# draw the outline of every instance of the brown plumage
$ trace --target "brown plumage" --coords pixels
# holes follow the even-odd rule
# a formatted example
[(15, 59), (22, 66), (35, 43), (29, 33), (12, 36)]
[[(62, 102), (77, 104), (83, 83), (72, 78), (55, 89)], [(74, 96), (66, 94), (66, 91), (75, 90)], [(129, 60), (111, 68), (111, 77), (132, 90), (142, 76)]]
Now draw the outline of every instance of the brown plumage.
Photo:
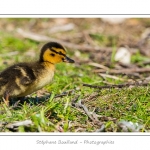
[(73, 63), (74, 61), (68, 57), (66, 56), (66, 52), (63, 46), (58, 43), (54, 42), (49, 42), (42, 47), (40, 55), (39, 61), (30, 63), (23, 62), (25, 63), (19, 63), (9, 67), (0, 73), (0, 97), (3, 97), (7, 105), (8, 103), (9, 97), (23, 97), (36, 91), (40, 89), (46, 85), (50, 83), (54, 75), (55, 65), (57, 63), (62, 62), (66, 62)]

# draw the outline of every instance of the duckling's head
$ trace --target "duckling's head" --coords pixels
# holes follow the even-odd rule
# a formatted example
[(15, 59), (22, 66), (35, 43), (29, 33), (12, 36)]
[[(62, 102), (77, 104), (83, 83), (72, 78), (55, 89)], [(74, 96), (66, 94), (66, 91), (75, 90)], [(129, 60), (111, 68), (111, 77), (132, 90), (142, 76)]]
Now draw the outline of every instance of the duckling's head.
[(38, 61), (43, 62), (49, 62), (53, 64), (55, 64), (61, 62), (65, 62), (74, 63), (74, 60), (73, 60), (66, 56), (66, 51), (64, 47), (60, 44), (55, 42), (50, 42), (46, 44), (42, 47), (40, 57), (40, 60)]

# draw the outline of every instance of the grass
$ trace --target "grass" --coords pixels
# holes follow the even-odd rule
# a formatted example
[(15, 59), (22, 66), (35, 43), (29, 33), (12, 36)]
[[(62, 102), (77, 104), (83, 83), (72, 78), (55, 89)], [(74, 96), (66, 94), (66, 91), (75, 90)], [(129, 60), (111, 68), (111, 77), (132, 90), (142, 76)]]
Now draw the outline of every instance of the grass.
[[(117, 122), (123, 120), (130, 121), (134, 123), (138, 123), (143, 125), (142, 131), (150, 131), (150, 87), (136, 87), (132, 88), (112, 89), (103, 89), (101, 90), (89, 88), (82, 85), (84, 83), (91, 84), (104, 85), (104, 80), (109, 83), (114, 84), (121, 83), (117, 80), (113, 80), (109, 78), (104, 79), (96, 74), (92, 73), (92, 67), (86, 64), (83, 64), (79, 66), (75, 64), (67, 64), (61, 63), (56, 66), (56, 71), (55, 76), (51, 84), (44, 88), (52, 95), (49, 98), (39, 103), (32, 103), (32, 99), (28, 98), (30, 102), (25, 102), (17, 109), (12, 109), (8, 107), (1, 101), (0, 108), (0, 122), (4, 122), (10, 124), (16, 121), (32, 120), (33, 124), (30, 126), (21, 126), (15, 131), (22, 132), (52, 132), (56, 131), (63, 132), (91, 132), (95, 131), (100, 128), (98, 125), (94, 124), (92, 120), (90, 120), (86, 113), (79, 107), (75, 107), (72, 103), (73, 101), (77, 102), (82, 99), (83, 104), (87, 107), (90, 112), (95, 112), (98, 116), (100, 120), (105, 124), (105, 131), (107, 132), (111, 131), (112, 132), (118, 131)], [(0, 47), (0, 70), (2, 70), (8, 66), (16, 62), (20, 62), (26, 60), (24, 56), (25, 52), (31, 49), (38, 50), (39, 43), (34, 42), (30, 40), (24, 39), (26, 40), (19, 39), (7, 34), (0, 33), (2, 41)], [(0, 126), (0, 132), (12, 132), (5, 126)], [(138, 52), (133, 59), (134, 62), (143, 59)], [(15, 55), (9, 57), (9, 52), (15, 51), (19, 52)], [(94, 93), (96, 93), (99, 95), (91, 99), (86, 99)], [(95, 35), (92, 37), (100, 39), (105, 40), (103, 36)], [(54, 97), (65, 92), (69, 93), (62, 97)], [(38, 53), (37, 51), (34, 53)], [(35, 58), (37, 58), (37, 54)]]

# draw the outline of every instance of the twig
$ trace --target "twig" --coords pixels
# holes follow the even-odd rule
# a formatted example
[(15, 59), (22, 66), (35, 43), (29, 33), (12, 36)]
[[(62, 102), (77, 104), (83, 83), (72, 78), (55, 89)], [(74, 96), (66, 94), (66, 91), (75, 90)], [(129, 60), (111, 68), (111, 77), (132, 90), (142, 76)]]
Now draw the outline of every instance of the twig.
[(99, 97), (99, 93), (93, 93), (91, 94), (87, 96), (86, 95), (84, 99), (81, 100), (83, 101), (86, 102), (84, 101), (89, 101), (90, 99), (90, 101), (97, 97), (98, 95)]
[(88, 65), (100, 68), (105, 70), (109, 70), (109, 68), (101, 64), (96, 63), (92, 62), (88, 63)]
[(5, 54), (0, 54), (1, 57), (5, 57), (8, 56), (8, 57), (16, 55), (20, 52), (16, 51), (12, 51), (14, 52), (10, 52)]
[(57, 98), (66, 96), (73, 93), (75, 91), (73, 90), (70, 90), (66, 91), (61, 94), (55, 96), (54, 98)]
[(23, 120), (25, 121), (20, 121), (8, 124), (10, 123), (6, 122), (0, 122), (0, 129), (5, 128), (6, 128), (13, 131), (17, 131), (19, 126), (23, 126), (28, 127), (34, 124), (32, 122), (31, 120)]
[(95, 85), (83, 84), (83, 86), (86, 86), (92, 88), (104, 89), (105, 88), (122, 88), (132, 86), (147, 86), (150, 84), (147, 82), (143, 82), (141, 83), (129, 83), (125, 84), (111, 85), (99, 86)]
[[(82, 108), (87, 116), (92, 120), (94, 124), (101, 126), (103, 123), (99, 121), (95, 114), (94, 115), (94, 111), (93, 113), (89, 112), (88, 108), (84, 105), (82, 104), (82, 100), (88, 99), (89, 100), (88, 98), (82, 99), (80, 99), (77, 103), (76, 105), (75, 102), (79, 97), (78, 95), (72, 102), (72, 104), (73, 106)], [(93, 95), (92, 98), (96, 96), (97, 95)]]
[(69, 94), (66, 93), (64, 94), (57, 95), (53, 98), (61, 98)]
[(92, 121), (96, 121), (94, 119), (88, 110), (86, 106), (81, 103), (81, 100), (79, 100), (78, 103), (79, 107), (83, 108), (83, 109), (88, 116)]
[(106, 51), (110, 51), (110, 52), (112, 51), (111, 48), (100, 48), (99, 46), (95, 46), (95, 47), (84, 44), (80, 45), (75, 44), (68, 42), (63, 41), (58, 39), (53, 38), (43, 35), (37, 34), (30, 32), (25, 31), (19, 28), (18, 30), (17, 28), (17, 32), (25, 38), (27, 38), (31, 39), (35, 41), (41, 42), (45, 42), (54, 41), (60, 43), (66, 47), (70, 48), (71, 49), (78, 49), (84, 51), (95, 51), (93, 50), (98, 51), (104, 52)]
[(78, 101), (79, 107), (83, 108), (83, 109), (87, 115), (93, 122), (95, 124), (99, 125), (99, 126), (103, 125), (103, 122), (100, 122), (96, 116), (95, 118), (96, 114), (95, 116), (90, 114), (92, 113), (90, 112), (89, 112), (88, 108), (80, 102), (82, 101), (80, 100)]
[(76, 27), (75, 26), (73, 23), (68, 23), (68, 24), (56, 26), (52, 27), (49, 31), (49, 33), (63, 32), (67, 31), (72, 30)]
[(104, 132), (105, 130), (105, 125), (104, 124), (99, 128), (101, 129), (98, 129), (94, 132)]
[(114, 76), (107, 74), (100, 73), (99, 75), (103, 77), (104, 78), (110, 78), (116, 80), (124, 81), (125, 80), (119, 77)]
[(11, 129), (21, 126), (28, 126), (32, 125), (32, 121), (30, 120), (23, 120), (25, 121), (20, 121), (10, 124), (9, 123), (6, 127), (10, 129)]
[(128, 73), (126, 74), (131, 73), (129, 74), (134, 73), (143, 73), (150, 72), (150, 68), (131, 68), (127, 69), (121, 69), (117, 70), (113, 69), (106, 70), (102, 69), (98, 69), (93, 72), (99, 73), (103, 73), (107, 72), (115, 74), (119, 74), (122, 73), (120, 74), (125, 73), (123, 74)]

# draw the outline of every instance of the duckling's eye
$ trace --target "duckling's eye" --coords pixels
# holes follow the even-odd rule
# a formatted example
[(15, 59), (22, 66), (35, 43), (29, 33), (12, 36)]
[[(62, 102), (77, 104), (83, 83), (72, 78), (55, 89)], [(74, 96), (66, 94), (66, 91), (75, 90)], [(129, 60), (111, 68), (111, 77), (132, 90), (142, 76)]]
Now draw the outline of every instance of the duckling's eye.
[(56, 55), (53, 53), (49, 54), (54, 57)]
[(61, 55), (63, 55), (63, 53), (61, 52), (58, 53)]

